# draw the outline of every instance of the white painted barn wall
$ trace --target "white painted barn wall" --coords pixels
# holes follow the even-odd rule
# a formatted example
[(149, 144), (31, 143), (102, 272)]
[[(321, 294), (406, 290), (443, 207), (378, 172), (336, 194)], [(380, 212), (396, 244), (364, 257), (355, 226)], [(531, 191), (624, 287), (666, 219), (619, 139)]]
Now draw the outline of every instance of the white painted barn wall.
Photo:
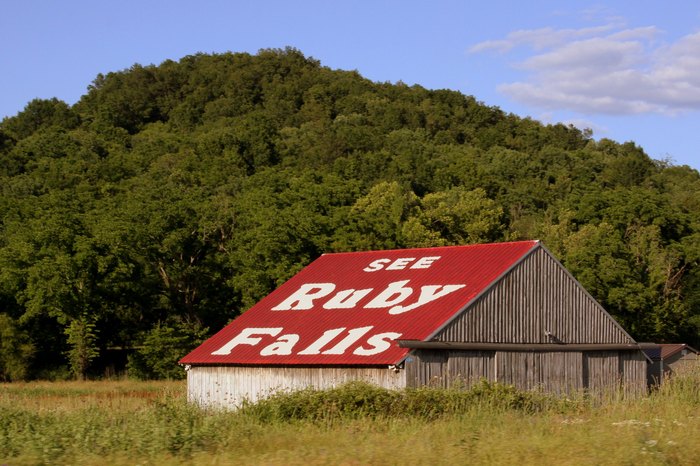
[(405, 371), (396, 372), (388, 368), (310, 367), (286, 367), (266, 366), (256, 367), (234, 366), (191, 366), (187, 373), (188, 400), (203, 407), (212, 408), (234, 409), (245, 400), (255, 402), (278, 391), (294, 391), (307, 388), (324, 389), (332, 388), (350, 381), (361, 380), (389, 389), (400, 389), (406, 386)]

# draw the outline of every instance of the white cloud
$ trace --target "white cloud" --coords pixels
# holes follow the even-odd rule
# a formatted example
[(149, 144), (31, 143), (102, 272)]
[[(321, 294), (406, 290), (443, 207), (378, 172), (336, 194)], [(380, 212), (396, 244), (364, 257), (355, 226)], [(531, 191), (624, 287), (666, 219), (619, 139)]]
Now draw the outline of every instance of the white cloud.
[(555, 47), (566, 42), (600, 34), (610, 31), (614, 26), (611, 24), (592, 28), (572, 29), (554, 29), (549, 27), (532, 30), (520, 30), (509, 33), (505, 39), (499, 40), (486, 41), (476, 44), (469, 49), (469, 53), (477, 53), (490, 50), (494, 50), (500, 52), (507, 52), (519, 46), (529, 46), (536, 50), (540, 50), (544, 48)]
[(579, 72), (585, 72), (589, 73), (594, 70), (600, 71), (609, 70), (622, 70), (634, 65), (641, 59), (642, 48), (639, 43), (631, 41), (617, 41), (601, 38), (593, 38), (585, 40), (567, 43), (551, 51), (530, 57), (523, 63), (524, 67), (539, 72), (552, 72), (577, 70)]
[(546, 28), (511, 32), (504, 39), (482, 42), (470, 48), (471, 53), (494, 51), (507, 53), (518, 47), (530, 49), (531, 55), (513, 66), (526, 72), (525, 80), (498, 85), (499, 91), (524, 104), (549, 110), (569, 110), (587, 114), (601, 113), (610, 114), (637, 114), (648, 113), (671, 114), (700, 109), (700, 33), (687, 35), (670, 44), (662, 44), (656, 41), (661, 32), (657, 27), (624, 28), (621, 23), (612, 23), (596, 27), (576, 29), (558, 29)]

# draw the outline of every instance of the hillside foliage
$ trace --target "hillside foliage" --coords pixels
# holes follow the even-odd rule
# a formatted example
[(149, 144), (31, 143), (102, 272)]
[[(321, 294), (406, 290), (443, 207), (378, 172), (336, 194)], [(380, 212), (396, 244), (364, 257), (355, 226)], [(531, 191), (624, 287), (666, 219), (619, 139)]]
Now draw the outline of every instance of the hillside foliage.
[(331, 70), (293, 48), (256, 53), (200, 54), (98, 76), (75, 106), (55, 99), (33, 99), (21, 113), (0, 122), (0, 379), (98, 375), (124, 367), (127, 352), (131, 373), (149, 378), (178, 377), (175, 360), (259, 300), (322, 253), (538, 239), (553, 252), (590, 293), (639, 341), (700, 343), (700, 174), (692, 168), (652, 159), (636, 143), (594, 139), (591, 133), (561, 124), (545, 124), (501, 111), (455, 91), (373, 82), (353, 71)]

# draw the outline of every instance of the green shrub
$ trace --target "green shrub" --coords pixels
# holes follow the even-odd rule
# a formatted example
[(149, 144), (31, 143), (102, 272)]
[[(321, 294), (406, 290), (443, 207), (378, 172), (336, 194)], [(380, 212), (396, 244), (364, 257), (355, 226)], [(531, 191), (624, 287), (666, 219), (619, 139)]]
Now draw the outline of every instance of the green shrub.
[(290, 392), (279, 392), (257, 402), (243, 405), (241, 411), (262, 421), (321, 420), (390, 417), (415, 417), (423, 419), (433, 419), (443, 416), (461, 415), (472, 409), (482, 408), (536, 412), (560, 405), (563, 401), (541, 393), (522, 391), (513, 387), (489, 382), (484, 380), (468, 389), (453, 388), (449, 389), (424, 387), (399, 390), (388, 390), (365, 382), (355, 381), (333, 388), (325, 390), (308, 389)]
[(72, 374), (79, 380), (83, 380), (92, 361), (99, 356), (99, 350), (97, 346), (97, 327), (94, 321), (94, 317), (87, 314), (85, 314), (71, 321), (64, 331), (67, 337), (67, 341), (70, 346), (67, 354)]
[(144, 380), (155, 379), (181, 379), (185, 378), (185, 372), (178, 364), (179, 360), (204, 340), (207, 330), (197, 325), (191, 325), (181, 322), (175, 322), (171, 324), (160, 324), (150, 330), (143, 335), (142, 343), (137, 349), (135, 353), (129, 356), (127, 369), (129, 376)]

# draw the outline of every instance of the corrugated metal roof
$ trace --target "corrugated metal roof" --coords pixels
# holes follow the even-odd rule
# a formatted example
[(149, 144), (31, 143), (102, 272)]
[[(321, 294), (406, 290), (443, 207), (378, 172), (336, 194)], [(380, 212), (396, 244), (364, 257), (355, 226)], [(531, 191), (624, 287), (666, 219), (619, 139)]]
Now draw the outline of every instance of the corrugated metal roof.
[(700, 354), (700, 352), (694, 348), (689, 346), (686, 344), (658, 344), (655, 348), (644, 349), (647, 356), (652, 359), (666, 359), (685, 349), (693, 353)]
[(307, 365), (384, 365), (398, 363), (410, 350), (398, 347), (395, 340), (424, 340), (465, 307), (486, 288), (538, 246), (538, 241), (517, 242), (432, 248), (327, 254), (320, 257), (181, 360), (182, 364)]
[(689, 351), (697, 354), (699, 352), (686, 344), (661, 344), (661, 358), (665, 359), (685, 349)]

